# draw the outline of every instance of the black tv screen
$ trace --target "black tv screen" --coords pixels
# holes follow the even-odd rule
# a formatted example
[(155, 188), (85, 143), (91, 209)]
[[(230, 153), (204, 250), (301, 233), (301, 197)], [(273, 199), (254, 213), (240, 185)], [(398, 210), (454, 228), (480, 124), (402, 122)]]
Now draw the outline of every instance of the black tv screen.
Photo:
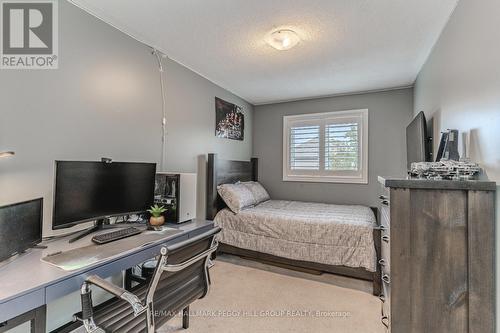
[(0, 262), (16, 254), (24, 251), (30, 247), (40, 243), (42, 239), (42, 224), (43, 198), (33, 200), (14, 204), (6, 206), (0, 207)]
[(409, 171), (412, 162), (425, 162), (430, 161), (430, 153), (428, 145), (427, 127), (426, 120), (424, 113), (421, 110), (409, 125), (407, 126), (406, 131), (407, 155), (407, 166)]
[(136, 163), (116, 162), (108, 163), (102, 162), (56, 161), (54, 204), (52, 229), (58, 229), (68, 227), (80, 223), (109, 217), (143, 212), (153, 204), (156, 168), (156, 163)]

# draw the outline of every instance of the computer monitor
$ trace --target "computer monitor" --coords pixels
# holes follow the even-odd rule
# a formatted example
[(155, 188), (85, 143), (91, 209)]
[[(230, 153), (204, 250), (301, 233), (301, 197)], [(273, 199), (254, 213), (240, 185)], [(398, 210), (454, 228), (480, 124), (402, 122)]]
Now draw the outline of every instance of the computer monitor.
[(43, 198), (31, 200), (30, 201), (22, 202), (0, 207), (0, 262), (16, 254), (24, 252), (27, 249), (34, 246), (42, 241), (42, 226)]
[(110, 217), (144, 212), (153, 204), (156, 168), (156, 163), (101, 162), (66, 161), (55, 161), (55, 184), (52, 229), (58, 229), (70, 227), (80, 223), (105, 219)]
[(416, 162), (426, 162), (430, 161), (430, 155), (429, 138), (427, 134), (427, 125), (425, 115), (421, 110), (417, 115), (407, 127), (406, 130), (407, 158), (407, 163), (408, 171), (411, 167), (411, 163)]

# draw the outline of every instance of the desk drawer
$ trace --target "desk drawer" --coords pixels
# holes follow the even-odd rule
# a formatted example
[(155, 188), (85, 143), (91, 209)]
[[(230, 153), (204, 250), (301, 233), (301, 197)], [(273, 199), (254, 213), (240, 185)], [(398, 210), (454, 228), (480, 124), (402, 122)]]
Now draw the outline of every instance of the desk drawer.
[(37, 308), (45, 304), (45, 290), (42, 288), (27, 294), (10, 300), (4, 303), (0, 303), (0, 322), (4, 322), (17, 316), (24, 313)]

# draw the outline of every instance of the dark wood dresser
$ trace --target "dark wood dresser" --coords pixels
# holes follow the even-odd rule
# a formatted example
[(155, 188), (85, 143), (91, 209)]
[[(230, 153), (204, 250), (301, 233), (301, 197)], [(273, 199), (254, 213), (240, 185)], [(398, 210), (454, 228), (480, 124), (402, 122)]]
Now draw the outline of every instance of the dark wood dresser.
[(495, 333), (495, 197), (496, 183), (483, 181), (447, 181), (392, 179), (378, 178), (382, 186), (380, 197), (381, 231), (382, 242), (380, 263), (382, 271), (382, 321), (391, 333), (437, 333), (454, 332)]

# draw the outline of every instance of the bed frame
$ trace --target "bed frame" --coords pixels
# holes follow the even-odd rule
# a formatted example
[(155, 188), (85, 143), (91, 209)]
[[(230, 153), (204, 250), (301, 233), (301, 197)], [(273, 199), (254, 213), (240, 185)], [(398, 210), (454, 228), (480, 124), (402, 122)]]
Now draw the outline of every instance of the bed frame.
[[(375, 273), (362, 268), (355, 268), (337, 265), (329, 265), (312, 262), (289, 259), (255, 251), (243, 249), (222, 243), (219, 244), (218, 253), (226, 253), (281, 267), (297, 270), (313, 274), (320, 274), (324, 272), (331, 273), (373, 282), (373, 294), (379, 296), (381, 292), (381, 273), (378, 261), (380, 259), (381, 243), (381, 237), (379, 228), (374, 228), (373, 235), (377, 257), (377, 270)], [(217, 186), (222, 184), (233, 183), (240, 181), (258, 181), (258, 158), (253, 158), (249, 161), (239, 161), (218, 159), (216, 154), (208, 154), (207, 175), (207, 196), (206, 217), (209, 221), (214, 219), (218, 211), (226, 207), (225, 203), (217, 193)], [(378, 226), (379, 215), (377, 207), (371, 207), (375, 214)]]

